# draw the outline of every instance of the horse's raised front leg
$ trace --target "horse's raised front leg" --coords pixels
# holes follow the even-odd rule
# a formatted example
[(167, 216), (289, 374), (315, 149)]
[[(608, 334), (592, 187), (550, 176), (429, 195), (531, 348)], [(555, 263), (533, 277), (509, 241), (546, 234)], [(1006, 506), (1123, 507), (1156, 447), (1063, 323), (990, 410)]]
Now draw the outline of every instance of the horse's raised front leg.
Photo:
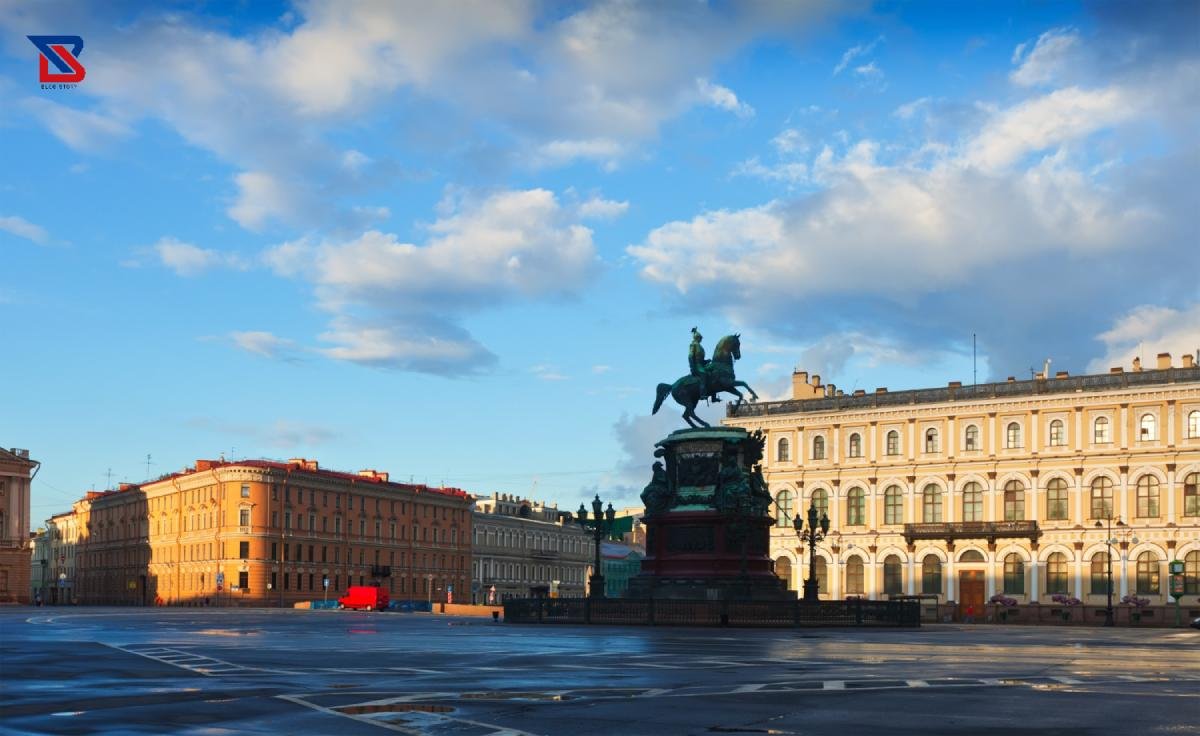
[[(756, 400), (759, 398), (755, 391), (745, 382), (740, 380), (734, 381), (734, 386), (740, 386), (746, 389), (750, 393), (752, 398)], [(742, 395), (738, 394), (739, 398)]]
[(744, 396), (732, 386), (724, 390), (727, 392), (733, 394), (737, 397), (737, 401), (735, 406), (740, 406), (744, 400)]

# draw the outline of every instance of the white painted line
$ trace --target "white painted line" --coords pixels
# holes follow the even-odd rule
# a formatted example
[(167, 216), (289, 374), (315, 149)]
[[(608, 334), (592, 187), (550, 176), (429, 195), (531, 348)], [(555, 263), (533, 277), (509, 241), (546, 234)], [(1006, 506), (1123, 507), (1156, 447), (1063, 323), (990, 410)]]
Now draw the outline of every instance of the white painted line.
[(929, 683), (923, 680), (906, 680), (906, 684), (910, 687), (918, 688), (925, 687), (930, 687)]
[(1080, 684), (1083, 682), (1077, 679), (1068, 677), (1057, 676), (1050, 678), (1064, 684)]
[(828, 690), (841, 690), (845, 689), (845, 681), (837, 680), (831, 680), (829, 681), (825, 681), (823, 685), (823, 689)]
[(754, 692), (759, 691), (767, 685), (764, 683), (762, 684), (747, 684), (739, 686), (730, 692), (733, 694), (739, 693)]

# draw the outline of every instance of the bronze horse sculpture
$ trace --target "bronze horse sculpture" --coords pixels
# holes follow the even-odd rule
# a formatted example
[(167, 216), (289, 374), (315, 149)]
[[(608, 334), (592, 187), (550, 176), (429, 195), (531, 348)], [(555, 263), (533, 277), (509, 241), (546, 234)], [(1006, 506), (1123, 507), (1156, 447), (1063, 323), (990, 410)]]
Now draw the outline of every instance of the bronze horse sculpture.
[(698, 375), (689, 375), (681, 377), (672, 384), (658, 383), (657, 394), (652, 413), (656, 414), (668, 394), (680, 405), (684, 407), (683, 418), (692, 428), (711, 426), (695, 414), (695, 409), (702, 398), (722, 392), (732, 393), (737, 396), (739, 406), (745, 398), (737, 387), (745, 388), (753, 399), (758, 399), (757, 394), (743, 381), (737, 380), (734, 372), (733, 361), (740, 359), (740, 334), (733, 334), (721, 338), (716, 344), (711, 361), (707, 361)]

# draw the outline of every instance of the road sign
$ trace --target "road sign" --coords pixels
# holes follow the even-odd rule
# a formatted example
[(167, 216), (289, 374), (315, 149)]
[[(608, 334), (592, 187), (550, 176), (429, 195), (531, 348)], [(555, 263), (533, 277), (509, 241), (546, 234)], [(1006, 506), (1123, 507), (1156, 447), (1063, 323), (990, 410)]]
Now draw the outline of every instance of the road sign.
[(323, 584), (323, 588), (328, 588), (329, 586), (329, 581), (328, 577), (323, 577), (322, 584)]
[(216, 583), (218, 587), (219, 591), (223, 585), (225, 578), (223, 571), (219, 571), (216, 575)]
[(1184, 562), (1179, 560), (1173, 560), (1169, 562), (1169, 573), (1174, 575), (1184, 574)]

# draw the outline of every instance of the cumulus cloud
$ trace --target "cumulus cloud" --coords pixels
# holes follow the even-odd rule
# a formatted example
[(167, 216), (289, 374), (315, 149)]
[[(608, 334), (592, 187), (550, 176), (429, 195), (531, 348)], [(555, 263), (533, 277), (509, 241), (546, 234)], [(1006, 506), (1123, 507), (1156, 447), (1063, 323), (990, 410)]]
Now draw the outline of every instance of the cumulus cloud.
[(1141, 358), (1143, 368), (1155, 368), (1155, 356), (1159, 353), (1171, 353), (1176, 366), (1181, 365), (1180, 356), (1186, 354), (1195, 355), (1200, 348), (1200, 301), (1178, 309), (1152, 305), (1140, 305), (1117, 318), (1110, 329), (1096, 336), (1097, 340), (1104, 344), (1105, 353), (1088, 364), (1089, 372), (1102, 373), (1114, 366), (1121, 366), (1128, 370), (1135, 356)]
[(26, 239), (38, 244), (45, 244), (49, 238), (47, 230), (18, 216), (0, 216), (0, 230), (15, 236)]
[(206, 249), (169, 237), (164, 237), (151, 247), (150, 251), (158, 260), (161, 265), (172, 270), (179, 276), (188, 277), (196, 276), (215, 268), (227, 268), (244, 271), (248, 266), (247, 262), (237, 254), (220, 252), (215, 250)]
[(537, 189), (497, 192), (481, 198), (447, 202), (445, 215), (427, 226), (429, 237), (423, 244), (404, 243), (393, 234), (371, 230), (352, 240), (291, 241), (265, 252), (263, 261), (280, 276), (304, 279), (313, 285), (319, 305), (334, 317), (332, 327), (320, 338), (334, 345), (322, 351), (331, 357), (370, 365), (438, 373), (470, 372), (491, 365), (496, 359), (456, 322), (465, 313), (515, 300), (568, 297), (590, 280), (597, 266), (591, 230), (575, 222), (551, 191)]
[[(1200, 116), (1198, 96), (1177, 93), (1191, 88), (1199, 68), (1193, 49), (1190, 56), (1139, 62), (1101, 84), (1031, 92), (1005, 106), (978, 102), (959, 119), (970, 124), (947, 138), (930, 138), (911, 145), (868, 139), (822, 146), (811, 153), (768, 165), (753, 157), (734, 173), (805, 182), (811, 193), (736, 209), (714, 209), (656, 227), (628, 249), (646, 280), (663, 285), (685, 309), (717, 304), (738, 323), (808, 340), (839, 332), (857, 335), (887, 334), (906, 349), (939, 349), (979, 331), (981, 344), (994, 351), (994, 370), (1023, 370), (1032, 354), (1082, 366), (1094, 353), (1079, 328), (1129, 305), (1128, 280), (1140, 273), (1164, 294), (1195, 294), (1194, 282), (1177, 274), (1200, 272), (1191, 207), (1181, 193), (1200, 154), (1193, 140), (1169, 135)], [(1156, 145), (1171, 152), (1163, 157), (1138, 151), (1125, 160), (1107, 155), (1098, 144), (1116, 138), (1141, 141), (1147, 128), (1156, 131)], [(1062, 287), (1076, 281), (1082, 268), (1089, 273), (1087, 295)], [(910, 117), (933, 101), (919, 100), (896, 114)], [(836, 365), (848, 358), (827, 352), (812, 360)], [(846, 64), (865, 51), (851, 48)], [(781, 313), (811, 316), (780, 320)]]
[(53, 135), (74, 150), (87, 153), (92, 153), (106, 149), (114, 143), (131, 135), (133, 131), (127, 122), (120, 117), (101, 110), (82, 110), (42, 98), (26, 98), (21, 104), (32, 116), (48, 128)]
[(749, 105), (739, 100), (735, 93), (728, 88), (711, 82), (705, 78), (696, 79), (698, 92), (707, 103), (713, 106), (733, 113), (739, 117), (753, 117), (754, 109)]
[(578, 215), (584, 219), (612, 219), (624, 214), (629, 209), (629, 201), (622, 201), (608, 200), (597, 196), (593, 196), (578, 206)]

